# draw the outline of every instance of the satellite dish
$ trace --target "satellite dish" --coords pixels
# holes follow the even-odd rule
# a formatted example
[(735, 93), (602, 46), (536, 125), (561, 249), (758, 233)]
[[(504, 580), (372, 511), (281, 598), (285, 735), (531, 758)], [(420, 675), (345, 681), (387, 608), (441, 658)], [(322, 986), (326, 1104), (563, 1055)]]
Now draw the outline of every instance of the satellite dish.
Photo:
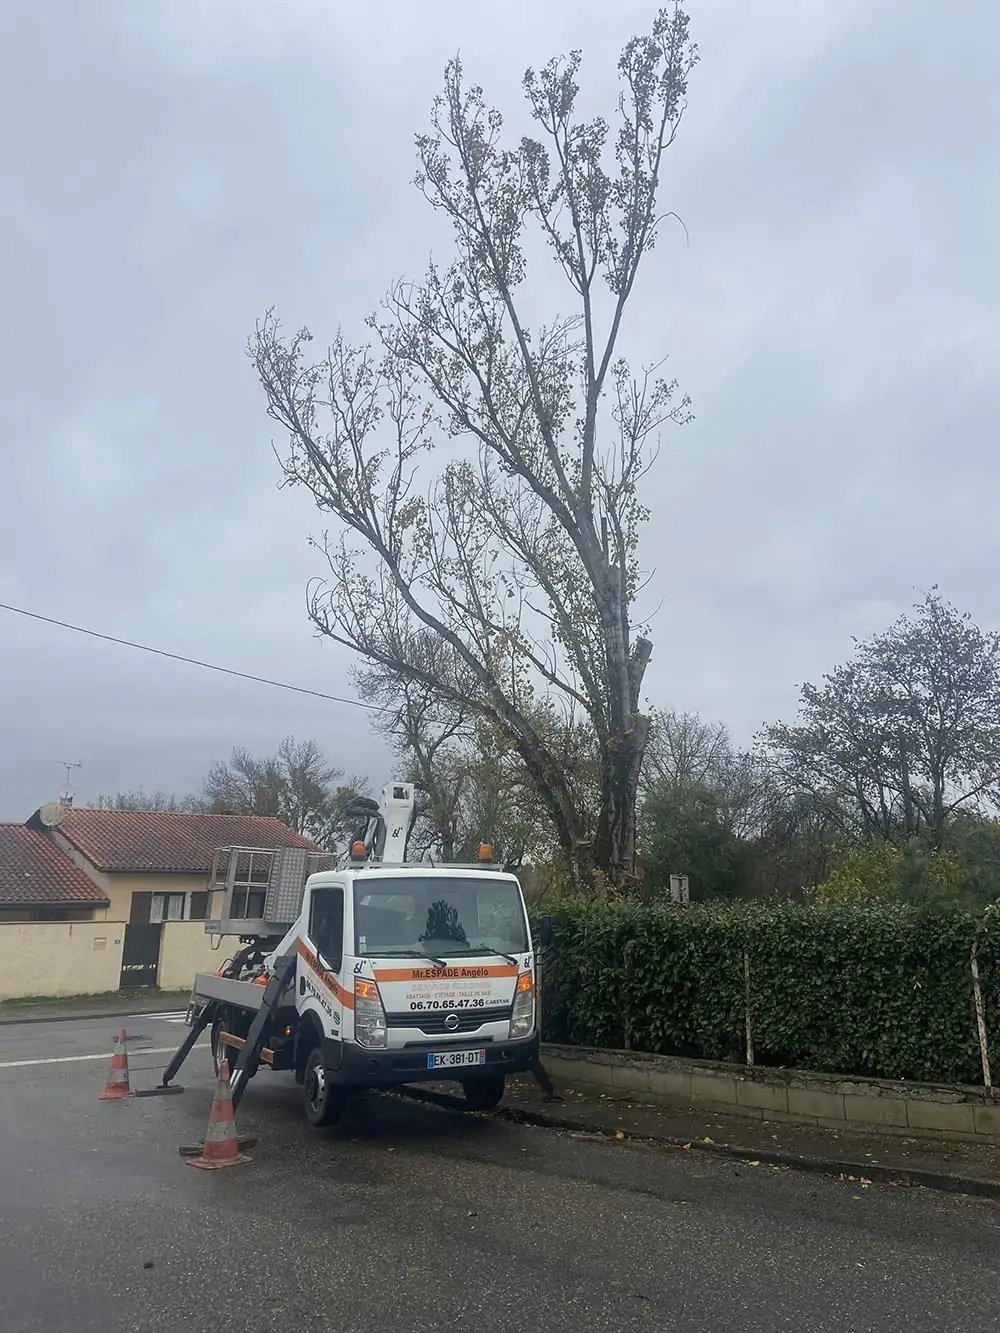
[(60, 802), (48, 802), (39, 809), (39, 818), (42, 824), (48, 828), (56, 828), (64, 822), (67, 811), (66, 807)]

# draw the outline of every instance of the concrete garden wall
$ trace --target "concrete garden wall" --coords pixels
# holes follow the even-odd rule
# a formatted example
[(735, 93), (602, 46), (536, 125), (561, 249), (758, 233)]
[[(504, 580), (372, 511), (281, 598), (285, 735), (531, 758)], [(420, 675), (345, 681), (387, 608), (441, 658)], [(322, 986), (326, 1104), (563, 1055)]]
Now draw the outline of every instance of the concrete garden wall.
[(854, 1078), (801, 1071), (686, 1060), (662, 1056), (548, 1044), (543, 1047), (543, 1061), (553, 1078), (574, 1087), (593, 1088), (631, 1099), (777, 1122), (810, 1124), (831, 1128), (876, 1128), (887, 1133), (938, 1136), (1000, 1144), (1000, 1099), (984, 1088)]
[(119, 985), (125, 924), (112, 922), (81, 922), (49, 923), (26, 923), (7, 923), (0, 927), (0, 1000), (30, 996), (62, 996), (115, 991)]

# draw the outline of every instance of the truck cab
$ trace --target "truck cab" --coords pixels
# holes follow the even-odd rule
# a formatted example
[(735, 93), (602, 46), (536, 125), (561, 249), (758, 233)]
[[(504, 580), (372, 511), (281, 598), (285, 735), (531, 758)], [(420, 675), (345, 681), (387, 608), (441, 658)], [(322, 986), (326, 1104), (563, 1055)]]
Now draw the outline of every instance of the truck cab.
[[(467, 1103), (481, 1109), (499, 1102), (507, 1074), (529, 1069), (537, 1056), (534, 956), (520, 884), (514, 875), (479, 867), (400, 865), (324, 872), (311, 876), (305, 888), (302, 917), (294, 934), (298, 960), (295, 1004), (300, 1024), (299, 1057), (309, 1118), (322, 1122), (326, 1090), (348, 1090), (443, 1079), (460, 1081)], [(300, 1052), (316, 1041), (304, 1062)]]

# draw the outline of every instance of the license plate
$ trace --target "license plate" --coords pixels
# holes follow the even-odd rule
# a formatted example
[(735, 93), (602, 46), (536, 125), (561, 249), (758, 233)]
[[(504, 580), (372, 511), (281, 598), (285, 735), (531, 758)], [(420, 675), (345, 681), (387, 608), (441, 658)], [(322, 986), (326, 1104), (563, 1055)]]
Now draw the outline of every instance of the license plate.
[(457, 1051), (427, 1054), (427, 1069), (457, 1068), (483, 1065), (486, 1061), (486, 1050), (475, 1050), (473, 1051)]

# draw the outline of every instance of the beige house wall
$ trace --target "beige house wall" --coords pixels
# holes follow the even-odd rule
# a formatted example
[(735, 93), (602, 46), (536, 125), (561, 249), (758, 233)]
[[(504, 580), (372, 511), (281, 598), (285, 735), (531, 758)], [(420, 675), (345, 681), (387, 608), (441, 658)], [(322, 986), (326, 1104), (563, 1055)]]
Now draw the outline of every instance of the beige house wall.
[(90, 861), (63, 836), (56, 830), (50, 830), (49, 834), (54, 842), (75, 866), (79, 869), (112, 900), (112, 907), (96, 909), (94, 919), (106, 921), (127, 920), (127, 911), (124, 917), (116, 916), (113, 911), (114, 903), (109, 876), (95, 868)]
[(29, 996), (52, 996), (102, 993), (117, 990), (119, 985), (124, 928), (116, 923), (70, 922), (66, 923), (12, 923), (0, 925), (0, 1000)]
[(156, 874), (107, 874), (102, 877), (106, 884), (102, 884), (112, 902), (108, 912), (107, 920), (128, 921), (130, 915), (132, 895), (136, 893), (179, 893), (206, 892), (208, 885), (208, 876), (204, 874), (196, 875)]
[(214, 973), (234, 951), (235, 941), (223, 939), (220, 945), (219, 937), (206, 935), (203, 921), (165, 922), (161, 934), (158, 978), (160, 988), (170, 990), (181, 990), (191, 986), (197, 972)]

